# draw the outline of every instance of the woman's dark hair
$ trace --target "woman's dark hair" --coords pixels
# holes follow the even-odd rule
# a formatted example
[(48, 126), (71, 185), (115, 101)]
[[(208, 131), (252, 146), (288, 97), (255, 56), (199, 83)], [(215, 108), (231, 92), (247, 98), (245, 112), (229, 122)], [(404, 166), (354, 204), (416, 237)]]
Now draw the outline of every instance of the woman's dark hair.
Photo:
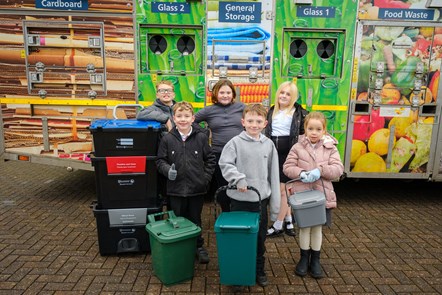
[(220, 80), (213, 86), (211, 99), (213, 104), (217, 104), (218, 102), (218, 94), (221, 87), (226, 86), (230, 87), (232, 91), (232, 104), (235, 102), (236, 94), (235, 88), (233, 84), (230, 80), (225, 79), (221, 79), (223, 80)]

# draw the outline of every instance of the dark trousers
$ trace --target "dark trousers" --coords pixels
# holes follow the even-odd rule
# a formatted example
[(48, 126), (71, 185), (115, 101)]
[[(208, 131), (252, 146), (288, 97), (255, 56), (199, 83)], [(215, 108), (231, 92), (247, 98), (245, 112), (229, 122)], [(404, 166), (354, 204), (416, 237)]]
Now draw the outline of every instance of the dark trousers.
[[(267, 209), (269, 198), (262, 200), (261, 205), (261, 214), (260, 218), (258, 235), (257, 246), (256, 271), (256, 275), (263, 275), (265, 266), (265, 259), (264, 255), (266, 251), (265, 244), (267, 229), (268, 218)], [(259, 212), (259, 202), (250, 202), (238, 201), (231, 198), (231, 211), (238, 211)]]
[(167, 196), (167, 178), (163, 175), (159, 173), (158, 174), (158, 178), (157, 183), (158, 187), (157, 190), (159, 195), (160, 195), (163, 202), (163, 205), (166, 205), (167, 210), (171, 210), (169, 196)]
[[(227, 185), (228, 183), (224, 178), (218, 163), (221, 155), (221, 153), (215, 153), (217, 166), (216, 164), (214, 175), (216, 182), (216, 189), (220, 188), (219, 187)], [(218, 194), (217, 199), (218, 200), (216, 200), (220, 206), (222, 210), (222, 212), (229, 212), (230, 210), (230, 199), (227, 195), (225, 189)]]
[[(204, 199), (204, 195), (198, 195), (200, 196), (182, 197), (170, 196), (169, 199), (171, 208), (174, 212), (176, 216), (180, 216), (185, 218), (189, 220), (195, 224), (201, 227), (202, 222), (201, 221), (201, 215), (203, 207)], [(202, 247), (204, 243), (204, 240), (200, 234), (197, 239), (197, 247)]]

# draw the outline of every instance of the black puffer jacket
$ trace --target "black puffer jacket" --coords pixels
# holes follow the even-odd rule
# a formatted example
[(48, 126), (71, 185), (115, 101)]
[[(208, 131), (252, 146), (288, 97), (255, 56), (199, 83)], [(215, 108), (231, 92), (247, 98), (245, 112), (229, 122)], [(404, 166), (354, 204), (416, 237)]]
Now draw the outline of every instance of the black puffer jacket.
[[(291, 125), (289, 138), (291, 147), (298, 141), (299, 134), (304, 134), (304, 120), (308, 113), (308, 111), (302, 108), (301, 104), (295, 103), (295, 111), (293, 115)], [(265, 135), (270, 138), (272, 131), (272, 118), (274, 110), (274, 106), (272, 106), (269, 111), (267, 117), (268, 123), (265, 130)]]
[(167, 178), (170, 167), (173, 163), (177, 172), (177, 178), (173, 181), (167, 179), (167, 194), (170, 196), (177, 196), (184, 197), (200, 195), (207, 193), (207, 189), (216, 165), (216, 160), (209, 144), (208, 138), (200, 126), (192, 124), (192, 132), (187, 139), (183, 143), (181, 136), (175, 127), (161, 139), (158, 151), (158, 156), (156, 162), (158, 171)]

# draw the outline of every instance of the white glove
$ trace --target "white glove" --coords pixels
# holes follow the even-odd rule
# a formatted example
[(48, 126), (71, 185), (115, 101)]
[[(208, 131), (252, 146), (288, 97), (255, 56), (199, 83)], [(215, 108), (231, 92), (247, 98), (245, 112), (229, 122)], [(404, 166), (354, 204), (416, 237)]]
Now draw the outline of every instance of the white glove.
[(300, 178), (302, 182), (307, 183), (308, 181), (307, 182), (308, 178), (308, 173), (304, 171), (300, 173)]
[(175, 170), (175, 164), (172, 164), (168, 172), (168, 179), (172, 181), (174, 181), (176, 179), (177, 175), (177, 170)]
[(312, 170), (308, 173), (308, 181), (310, 182), (314, 182), (318, 180), (319, 179), (320, 179), (321, 174), (319, 169), (317, 168), (316, 168)]

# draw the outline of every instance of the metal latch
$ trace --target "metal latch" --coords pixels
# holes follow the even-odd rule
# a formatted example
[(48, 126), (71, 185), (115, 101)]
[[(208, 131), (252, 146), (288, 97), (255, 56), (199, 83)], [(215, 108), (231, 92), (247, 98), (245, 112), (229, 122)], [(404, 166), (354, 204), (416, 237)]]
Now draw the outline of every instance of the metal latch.
[(42, 83), (43, 81), (43, 73), (41, 72), (29, 72), (29, 79), (31, 83)]
[(90, 74), (90, 83), (93, 84), (102, 84), (104, 80), (103, 78), (103, 74)]
[(41, 45), (40, 44), (40, 36), (38, 35), (28, 35), (27, 37), (27, 41), (28, 45), (37, 46)]
[(97, 48), (101, 47), (101, 38), (99, 37), (89, 37), (88, 40), (88, 46), (91, 48)]

